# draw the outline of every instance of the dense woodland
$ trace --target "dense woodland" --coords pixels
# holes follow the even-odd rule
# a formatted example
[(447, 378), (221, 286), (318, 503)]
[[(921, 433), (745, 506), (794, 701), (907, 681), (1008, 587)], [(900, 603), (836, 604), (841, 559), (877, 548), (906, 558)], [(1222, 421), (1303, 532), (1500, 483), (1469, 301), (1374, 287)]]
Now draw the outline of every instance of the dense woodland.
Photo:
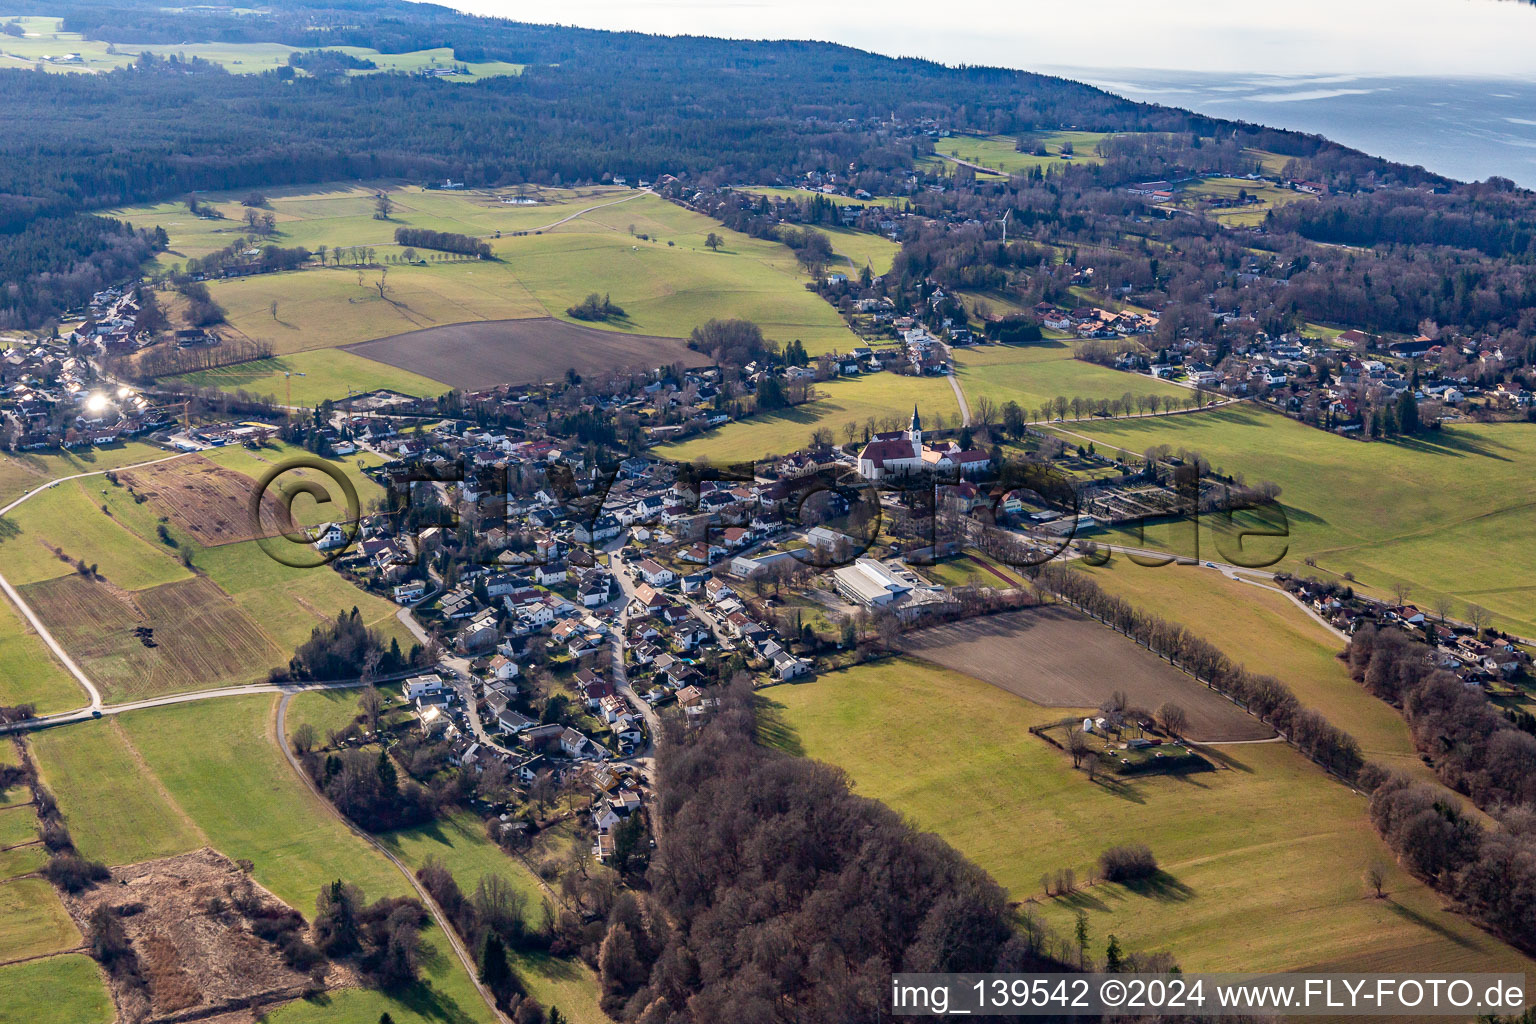
[(622, 1020), (656, 1024), (695, 1022), (872, 1021), (887, 1019), (891, 971), (998, 971), (1065, 970), (1066, 951), (1032, 919), (1015, 913), (999, 885), (936, 836), (918, 831), (882, 804), (852, 794), (840, 770), (759, 745), (759, 716), (748, 684), (733, 687), (708, 726), (660, 745), (659, 767), (665, 783), (658, 808), (658, 844), (647, 876), (650, 892), (615, 905), (597, 958), (605, 1008)]

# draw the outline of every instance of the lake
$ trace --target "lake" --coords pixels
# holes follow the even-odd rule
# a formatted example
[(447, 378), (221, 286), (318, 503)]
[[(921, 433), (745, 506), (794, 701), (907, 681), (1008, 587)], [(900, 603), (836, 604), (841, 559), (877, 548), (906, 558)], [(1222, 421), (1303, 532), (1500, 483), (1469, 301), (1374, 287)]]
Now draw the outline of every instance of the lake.
[(675, 34), (828, 40), (887, 54), (1028, 69), (1091, 82), (1131, 98), (1182, 106), (1215, 115), (1319, 133), (1370, 152), (1461, 178), (1478, 179), (1497, 174), (1536, 188), (1536, 8), (1523, 0), (1289, 0), (1284, 4), (1218, 4), (1205, 0), (1168, 0), (1153, 6), (1137, 0), (974, 0), (950, 9), (915, 0), (850, 0), (834, 5), (817, 0), (563, 0), (554, 8), (544, 0), (450, 0), (455, 8), (527, 21)]

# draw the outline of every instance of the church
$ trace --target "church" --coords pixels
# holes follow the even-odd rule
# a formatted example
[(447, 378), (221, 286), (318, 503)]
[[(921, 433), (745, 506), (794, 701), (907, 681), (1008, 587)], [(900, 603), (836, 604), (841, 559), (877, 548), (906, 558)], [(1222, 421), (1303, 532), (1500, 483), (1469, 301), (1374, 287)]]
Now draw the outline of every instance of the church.
[(858, 458), (858, 472), (865, 479), (877, 481), (889, 476), (913, 475), (917, 473), (958, 471), (965, 476), (985, 471), (991, 464), (990, 456), (979, 450), (962, 450), (952, 440), (925, 446), (919, 413), (915, 405), (909, 426), (905, 431), (876, 434), (865, 446)]

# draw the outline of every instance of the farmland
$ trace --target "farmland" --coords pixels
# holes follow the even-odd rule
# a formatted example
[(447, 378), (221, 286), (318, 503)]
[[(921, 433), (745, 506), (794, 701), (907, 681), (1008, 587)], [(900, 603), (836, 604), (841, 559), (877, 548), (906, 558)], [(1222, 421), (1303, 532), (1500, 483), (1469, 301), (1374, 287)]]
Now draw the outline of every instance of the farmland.
[(1279, 677), (1295, 692), (1299, 700), (1357, 738), (1367, 758), (1429, 777), (1417, 756), (1407, 727), (1397, 710), (1369, 694), (1350, 678), (1345, 664), (1336, 657), (1346, 643), (1278, 591), (1250, 583), (1239, 582), (1211, 570), (1181, 564), (1147, 569), (1117, 555), (1106, 567), (1085, 569), (1105, 590), (1125, 598), (1143, 610), (1188, 627), (1252, 671)]
[[(986, 137), (958, 135), (936, 141), (935, 152), (1009, 174), (1027, 172), (1039, 167), (1049, 173), (1051, 169), (1066, 166), (1075, 161), (1099, 163), (1094, 147), (1106, 137), (1105, 133), (1070, 131), (1034, 133), (1023, 137), (1027, 140), (1026, 151), (1019, 152), (1014, 136), (990, 136)], [(1036, 142), (1043, 143), (1047, 153), (1042, 157), (1031, 152)], [(1073, 152), (1070, 160), (1063, 159), (1062, 146), (1071, 144)]]
[(1141, 374), (1128, 373), (1073, 358), (1073, 342), (1046, 341), (1020, 345), (990, 346), (957, 349), (953, 352), (955, 371), (974, 413), (980, 399), (989, 397), (999, 408), (1009, 401), (1017, 401), (1029, 419), (1037, 418), (1034, 411), (1058, 396), (1088, 400), (1117, 399), (1128, 393), (1136, 397), (1153, 394), (1183, 398), (1189, 394), (1188, 390)]
[[(275, 190), (266, 200), (275, 222), (274, 244), (347, 251), (339, 265), (213, 281), (210, 290), (228, 314), (227, 332), (270, 344), (281, 359), (443, 325), (551, 316), (568, 321), (566, 310), (590, 293), (608, 294), (627, 314), (599, 328), (644, 343), (648, 337), (682, 338), (710, 317), (754, 319), (775, 341), (801, 340), (812, 354), (859, 344), (832, 306), (804, 288), (807, 277), (791, 250), (776, 241), (752, 238), (652, 195), (627, 189), (538, 190), (535, 205), (511, 204), (514, 192), (439, 192), (382, 183), (368, 186), (339, 185), (317, 190)], [(336, 368), (310, 358), (290, 366), (234, 367), (193, 376), (197, 384), (227, 384), (260, 393), (282, 394), (291, 383), (304, 401), (341, 396), (345, 388), (389, 387), (424, 394), (441, 378), (419, 371), (402, 379), (399, 370), (355, 359)], [(138, 226), (163, 226), (172, 240), (161, 265), (214, 252), (246, 234), (240, 192), (199, 197), (219, 218), (200, 217), (172, 203), (110, 211)], [(390, 262), (403, 251), (393, 240), (397, 226), (466, 233), (491, 240), (495, 260), (440, 259), (414, 264)], [(838, 227), (826, 231), (853, 267), (887, 270), (897, 246), (881, 237)], [(374, 195), (385, 190), (395, 206), (387, 221), (374, 218)], [(283, 379), (280, 371), (295, 368), (317, 379)], [(724, 241), (717, 252), (703, 246), (711, 231)], [(375, 249), (371, 262), (354, 256), (352, 246)]]
[[(22, 597), (34, 607), (56, 638), (98, 684), (107, 700), (137, 699), (164, 693), (259, 681), (269, 668), (285, 663), (289, 653), (212, 581), (200, 576), (130, 593), (75, 574), (21, 588)], [(137, 634), (138, 629), (152, 629), (152, 635)]]
[[(1536, 427), (1524, 424), (1457, 425), (1398, 441), (1365, 443), (1346, 439), (1248, 405), (1194, 415), (1065, 424), (1064, 435), (1073, 444), (1088, 438), (1138, 454), (1158, 444), (1200, 452), (1218, 471), (1243, 474), (1248, 482), (1271, 481), (1278, 485), (1290, 526), (1283, 567), (1337, 578), (1350, 572), (1361, 585), (1387, 594), (1398, 581), (1412, 586), (1411, 599), (1427, 608), (1440, 596), (1452, 600), (1451, 615), (1464, 615), (1468, 602), (1489, 608), (1499, 626), (1536, 634), (1532, 585), (1533, 559), (1525, 540), (1536, 523), (1536, 510), (1523, 490), (1536, 462)], [(1204, 553), (1214, 553), (1217, 538), (1208, 518), (1201, 531)], [(1157, 541), (1171, 531), (1148, 529), (1149, 540)], [(1316, 559), (1316, 569), (1302, 564), (1306, 556)]]
[(940, 417), (947, 423), (958, 423), (959, 413), (949, 382), (943, 378), (901, 376), (889, 372), (815, 385), (819, 398), (787, 410), (748, 417), (682, 443), (658, 447), (657, 454), (680, 461), (704, 458), (720, 462), (749, 460), (789, 452), (806, 445), (815, 429), (828, 428), (839, 443), (845, 440), (844, 425), (854, 421), (862, 433), (867, 420), (873, 417), (879, 430), (888, 419), (904, 426), (915, 403), (928, 429), (940, 426)]
[(52, 656), (42, 641), (7, 600), (0, 603), (0, 705), (34, 704), (41, 715), (81, 706), (85, 695), (76, 682)]
[[(411, 639), (389, 601), (363, 592), (329, 569), (297, 569), (272, 560), (250, 536), (243, 503), (256, 484), (252, 478), (298, 451), (278, 444), (258, 452), (230, 447), (122, 474), (116, 485), (101, 477), (64, 483), (31, 499), (6, 518), (12, 529), (0, 544), (7, 561), (7, 575), (112, 700), (256, 680), (283, 663), (319, 622), (357, 606), (368, 625), (408, 645)], [(58, 705), (75, 706), (79, 701), (69, 680), (41, 673), (26, 683)], [(364, 456), (336, 461), (354, 483), (364, 504), (383, 492), (360, 473)], [(336, 509), (304, 498), (294, 503), (294, 518), (306, 524), (343, 517)], [(0, 640), (0, 657), (40, 657), (34, 638), (14, 631), (14, 641)], [(75, 560), (97, 565), (98, 578), (75, 571)], [(179, 561), (185, 554), (196, 571)]]
[(31, 1024), (111, 1024), (115, 1019), (115, 1012), (96, 965), (89, 957), (79, 954), (67, 954), (0, 968), (0, 1021), (26, 1020)]
[(1224, 741), (1265, 739), (1275, 735), (1271, 729), (1208, 687), (1131, 641), (1065, 606), (1052, 606), (962, 621), (906, 634), (899, 645), (904, 652), (934, 664), (954, 667), (1039, 705), (1053, 707), (1096, 707), (1118, 690), (1126, 692), (1131, 704), (1151, 710), (1168, 700), (1180, 705), (1188, 714), (1187, 736), (1194, 740)]
[[(955, 672), (902, 659), (826, 674), (813, 682), (765, 690), (782, 745), (845, 768), (859, 793), (881, 800), (953, 844), (1044, 917), (1059, 934), (1070, 936), (1078, 908), (1086, 912), (1096, 956), (1112, 932), (1129, 949), (1170, 949), (1186, 970), (1429, 970), (1490, 969), (1531, 970), (1531, 963), (1443, 907), (1437, 896), (1393, 866), (1389, 868), (1386, 899), (1367, 898), (1361, 878), (1367, 863), (1393, 861), (1366, 821), (1365, 802), (1280, 743), (1208, 749), (1228, 770), (1178, 777), (1146, 777), (1118, 785), (1088, 782), (1062, 752), (1027, 734), (1029, 726), (1055, 720), (1062, 715)], [(1041, 875), (1071, 866), (1084, 879), (1103, 848), (1129, 841), (1148, 843), (1165, 873), (1157, 884), (1138, 889), (1100, 883), (1068, 897), (1039, 900)]]
[(168, 452), (141, 442), (126, 442), (85, 449), (77, 452), (21, 452), (0, 454), (0, 504), (6, 504), (27, 492), (51, 480), (83, 473), (94, 473), (135, 463), (166, 457)]
[[(214, 62), (233, 74), (258, 74), (286, 65), (291, 54), (305, 51), (284, 44), (257, 42), (227, 43), (179, 43), (174, 45), (127, 43), (112, 48), (108, 43), (61, 30), (61, 19), (49, 17), (23, 17), (20, 21), (25, 37), (6, 36), (0, 46), (0, 66), (80, 73), (98, 73), (128, 66), (145, 50), (160, 56), (177, 55)], [(353, 56), (372, 60), (378, 69), (349, 71), (348, 74), (374, 74), (392, 71), (411, 73), (433, 68), (466, 67), (468, 74), (449, 76), (447, 81), (472, 81), (484, 77), (521, 74), (522, 66), (503, 62), (468, 63), (456, 60), (451, 48), (445, 47), (389, 55), (366, 47), (334, 47)], [(42, 59), (74, 53), (82, 59), (77, 63), (53, 63)]]
[(412, 372), (430, 371), (449, 384), (460, 389), (481, 388), (500, 383), (534, 383), (557, 379), (569, 368), (585, 373), (632, 368), (638, 370), (680, 362), (689, 365), (707, 365), (708, 357), (688, 348), (678, 339), (627, 335), (598, 330), (550, 318), (520, 320), (484, 321), (435, 327), (366, 342), (350, 348), (348, 352)]
[[(1193, 197), (1197, 202), (1185, 206), (1206, 211), (1218, 221), (1229, 226), (1254, 226), (1263, 222), (1269, 210), (1297, 201), (1313, 199), (1308, 194), (1280, 187), (1270, 182), (1239, 178), (1211, 177), (1180, 189), (1177, 198)], [(1240, 197), (1245, 194), (1257, 202), (1239, 203)]]
[[(49, 954), (73, 948), (80, 944), (81, 936), (49, 882), (41, 878), (17, 878), (0, 884), (0, 960), (12, 960)], [(8, 812), (18, 816), (28, 814), (23, 810)]]
[(241, 391), (258, 396), (270, 396), (285, 404), (313, 407), (328, 399), (338, 399), (351, 391), (386, 389), (419, 397), (433, 397), (450, 389), (444, 382), (366, 359), (341, 348), (306, 351), (180, 375), (177, 379), (195, 387), (209, 387), (233, 394)]
[[(303, 784), (283, 758), (272, 733), (275, 696), (251, 696), (129, 713), (112, 722), (93, 722), (38, 734), (31, 738), (46, 783), (54, 790), (81, 851), (112, 864), (132, 863), (210, 845), (228, 857), (253, 860), (255, 879), (292, 906), (310, 908), (321, 885), (338, 877), (359, 884), (370, 899), (412, 892), (402, 875), (344, 824)], [(485, 1007), (440, 935), (431, 929), (424, 933), (423, 961), (430, 984), (392, 997), (375, 991), (349, 990), (331, 993), (326, 1004), (295, 1003), (274, 1012), (271, 1019), (302, 1022), (329, 1018), (340, 1006), (376, 1017), (387, 1010), (397, 1021), (486, 1020)]]

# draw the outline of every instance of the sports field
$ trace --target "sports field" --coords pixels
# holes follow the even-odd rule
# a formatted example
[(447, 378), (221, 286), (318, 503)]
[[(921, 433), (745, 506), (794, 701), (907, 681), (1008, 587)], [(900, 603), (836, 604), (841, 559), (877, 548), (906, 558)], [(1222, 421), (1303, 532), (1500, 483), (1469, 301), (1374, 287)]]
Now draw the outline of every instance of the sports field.
[(956, 846), (1023, 901), (1040, 896), (1040, 876), (1069, 866), (1084, 880), (1101, 850), (1118, 843), (1145, 842), (1158, 858), (1163, 874), (1145, 887), (1097, 884), (1068, 897), (1030, 903), (1059, 934), (1070, 939), (1077, 909), (1087, 912), (1092, 950), (1100, 958), (1110, 932), (1128, 949), (1171, 949), (1185, 970), (1531, 970), (1535, 965), (1446, 909), (1436, 895), (1392, 865), (1385, 900), (1367, 896), (1361, 875), (1368, 864), (1393, 860), (1366, 820), (1364, 799), (1338, 784), (1282, 743), (1206, 748), (1224, 769), (1203, 774), (1089, 782), (1063, 752), (1026, 732), (1030, 725), (1058, 720), (1062, 715), (955, 672), (908, 661), (884, 661), (764, 691), (778, 743), (846, 769), (859, 793), (881, 800)]
[(772, 454), (783, 454), (806, 446), (815, 430), (825, 428), (831, 431), (835, 444), (846, 441), (845, 424), (855, 422), (861, 438), (868, 419), (875, 418), (877, 431), (905, 428), (915, 403), (928, 430), (937, 426), (940, 415), (950, 427), (959, 424), (959, 410), (948, 380), (937, 377), (912, 377), (883, 372), (856, 378), (836, 380), (814, 386), (821, 397), (792, 409), (742, 419), (682, 443), (658, 447), (655, 454), (682, 462), (702, 458), (718, 462), (754, 460)]
[[(233, 74), (258, 74), (286, 65), (291, 54), (304, 51), (284, 44), (263, 42), (150, 44), (126, 43), (113, 46), (101, 40), (87, 39), (77, 33), (62, 31), (59, 17), (25, 17), (18, 19), (27, 35), (20, 37), (5, 36), (0, 43), (0, 67), (37, 68), (47, 71), (97, 73), (131, 65), (141, 52), (203, 59), (218, 64)], [(523, 66), (499, 61), (472, 63), (455, 60), (452, 48), (444, 47), (397, 54), (381, 53), (370, 48), (343, 46), (331, 48), (374, 61), (376, 69), (348, 71), (352, 74), (375, 74), (388, 71), (416, 72), (432, 68), (466, 67), (467, 74), (446, 76), (447, 81), (471, 81), (490, 76), (520, 74)], [(45, 57), (59, 57), (71, 53), (81, 58), (75, 62), (48, 62)]]
[[(1525, 424), (1458, 425), (1400, 441), (1364, 443), (1324, 432), (1248, 404), (1197, 415), (1064, 424), (1059, 430), (1073, 444), (1091, 438), (1101, 447), (1115, 444), (1138, 456), (1154, 444), (1199, 451), (1220, 471), (1242, 474), (1249, 483), (1278, 483), (1290, 526), (1285, 559), (1278, 567), (1339, 578), (1348, 571), (1361, 584), (1386, 595), (1399, 580), (1412, 586), (1410, 600), (1429, 610), (1440, 595), (1452, 599), (1451, 615), (1464, 618), (1468, 602), (1489, 608), (1497, 624), (1526, 635), (1536, 633), (1535, 558), (1526, 540), (1536, 528), (1536, 510), (1527, 489), (1536, 461), (1536, 426)], [(1203, 554), (1230, 561), (1220, 554), (1209, 516), (1201, 531)], [(1153, 528), (1147, 532), (1153, 542), (1172, 536), (1173, 530)], [(1316, 569), (1301, 563), (1307, 555), (1316, 559)], [(1193, 555), (1186, 541), (1174, 550)]]
[(1347, 642), (1298, 607), (1287, 595), (1260, 584), (1240, 582), (1201, 566), (1177, 565), (1143, 567), (1118, 554), (1104, 567), (1084, 569), (1105, 589), (1128, 600), (1141, 609), (1185, 626), (1252, 671), (1275, 676), (1286, 682), (1304, 705), (1317, 711), (1358, 739), (1366, 759), (1377, 760), (1428, 779), (1432, 776), (1416, 755), (1406, 723), (1394, 708), (1372, 696), (1350, 678), (1346, 665), (1337, 657)]
[(1000, 408), (1009, 401), (1018, 401), (1028, 419), (1042, 418), (1036, 412), (1056, 397), (1079, 398), (1092, 401), (1156, 394), (1182, 400), (1192, 393), (1187, 389), (1140, 374), (1127, 373), (1073, 358), (1074, 343), (1069, 341), (1046, 341), (1017, 345), (991, 345), (953, 350), (955, 372), (975, 415), (978, 402), (985, 396)]

